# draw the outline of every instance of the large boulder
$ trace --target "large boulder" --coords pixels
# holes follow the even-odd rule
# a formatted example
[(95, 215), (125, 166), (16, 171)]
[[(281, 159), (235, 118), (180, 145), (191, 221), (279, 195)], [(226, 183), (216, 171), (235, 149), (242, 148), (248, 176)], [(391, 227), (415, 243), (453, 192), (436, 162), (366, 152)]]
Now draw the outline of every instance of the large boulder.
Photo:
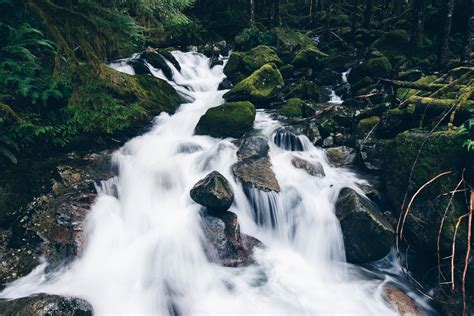
[(395, 232), (393, 227), (367, 198), (361, 196), (356, 192), (349, 188), (343, 188), (340, 193), (336, 203), (336, 215), (340, 222), (348, 262), (360, 264), (381, 259), (389, 253), (395, 239)]
[(203, 179), (196, 183), (190, 192), (191, 198), (196, 202), (206, 207), (210, 210), (217, 211), (225, 211), (229, 209), (234, 200), (234, 194), (230, 185), (225, 177), (217, 171), (214, 171), (210, 173)]
[(281, 191), (275, 175), (272, 169), (272, 165), (268, 153), (268, 147), (267, 140), (261, 136), (252, 136), (243, 140), (241, 147), (237, 153), (239, 160), (232, 168), (234, 175), (246, 186), (255, 188), (267, 192), (273, 191), (277, 192)]
[(256, 104), (265, 104), (277, 98), (281, 92), (284, 84), (283, 79), (277, 67), (273, 64), (266, 64), (256, 71), (251, 75), (238, 83), (231, 90), (224, 94), (224, 98), (228, 101), (250, 101)]
[(243, 102), (229, 102), (214, 108), (209, 109), (200, 119), (196, 128), (196, 134), (201, 135), (209, 135), (213, 137), (233, 137), (237, 138), (243, 136), (244, 134), (252, 129), (256, 114), (255, 108), (253, 104), (247, 101)]
[(2, 299), (0, 301), (0, 315), (11, 315), (46, 316), (56, 315), (73, 316), (93, 316), (93, 307), (86, 301), (78, 298), (44, 294), (38, 294), (33, 296), (10, 300)]
[(202, 214), (202, 224), (205, 240), (204, 249), (209, 260), (224, 266), (232, 267), (248, 265), (254, 263), (253, 254), (254, 247), (261, 246), (261, 242), (250, 236), (240, 233), (240, 227), (237, 219), (237, 215), (231, 212), (225, 211), (216, 216), (208, 213)]
[[(404, 226), (403, 234), (410, 246), (420, 252), (436, 253), (439, 239), (439, 245), (442, 255), (450, 255), (452, 251), (452, 242), (457, 220), (468, 208), (464, 194), (460, 192), (451, 197), (451, 193), (455, 190), (463, 174), (464, 168), (469, 166), (472, 158), (465, 154), (462, 146), (464, 138), (454, 131), (443, 131), (430, 134), (428, 131), (418, 130), (411, 130), (399, 134), (393, 139), (386, 141), (383, 148), (383, 174), (386, 185), (387, 197), (393, 208), (400, 208), (405, 199), (404, 210), (406, 210), (408, 202), (420, 187), (442, 173), (450, 172), (433, 181), (420, 192), (413, 201)], [(457, 242), (456, 246), (462, 248), (466, 246), (468, 231), (466, 222), (460, 224), (456, 235), (461, 242)], [(438, 238), (440, 226), (443, 220), (443, 228)]]
[(242, 80), (247, 76), (245, 74), (244, 76), (245, 70), (243, 66), (243, 59), (244, 53), (238, 52), (232, 52), (224, 68), (223, 72), (232, 83), (236, 83)]

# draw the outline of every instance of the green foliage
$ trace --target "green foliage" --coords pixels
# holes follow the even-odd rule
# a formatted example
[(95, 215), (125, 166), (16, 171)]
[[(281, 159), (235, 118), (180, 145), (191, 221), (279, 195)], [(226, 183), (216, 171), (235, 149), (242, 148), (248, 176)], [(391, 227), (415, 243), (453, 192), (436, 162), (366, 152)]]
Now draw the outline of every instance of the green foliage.
[(256, 46), (261, 45), (271, 45), (274, 41), (272, 36), (270, 33), (262, 31), (255, 27), (250, 27), (252, 28), (247, 28), (243, 30), (240, 34), (235, 37), (235, 42), (238, 48), (242, 50), (248, 50)]
[(463, 138), (464, 139), (463, 146), (468, 152), (474, 152), (474, 115), (464, 123), (458, 130), (460, 134)]

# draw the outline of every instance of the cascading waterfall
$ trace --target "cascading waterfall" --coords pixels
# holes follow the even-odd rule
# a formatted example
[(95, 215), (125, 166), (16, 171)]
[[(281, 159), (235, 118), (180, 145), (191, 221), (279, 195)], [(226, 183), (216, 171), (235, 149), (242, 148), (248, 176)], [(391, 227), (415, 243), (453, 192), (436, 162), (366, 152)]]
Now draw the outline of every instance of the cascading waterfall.
[[(73, 263), (53, 272), (46, 272), (47, 262), (41, 265), (27, 276), (10, 284), (0, 295), (5, 298), (17, 298), (41, 292), (82, 297), (92, 304), (97, 315), (121, 313), (128, 314), (183, 315), (206, 314), (334, 314), (387, 315), (396, 314), (384, 301), (381, 294), (382, 285), (390, 278), (386, 273), (373, 272), (345, 263), (344, 247), (339, 224), (334, 212), (334, 204), (339, 191), (346, 186), (361, 192), (357, 185), (365, 183), (348, 170), (331, 167), (322, 150), (314, 147), (305, 139), (305, 151), (292, 152), (279, 147), (273, 142), (275, 130), (281, 126), (266, 113), (258, 110), (255, 128), (269, 139), (271, 162), (281, 189), (280, 193), (265, 193), (255, 190), (245, 191), (232, 175), (231, 167), (237, 160), (237, 148), (230, 140), (192, 135), (198, 120), (210, 108), (222, 104), (224, 91), (218, 91), (218, 85), (224, 77), (222, 65), (210, 68), (208, 59), (201, 54), (173, 52), (183, 70), (177, 71), (170, 62), (173, 73), (172, 85), (179, 91), (191, 97), (193, 101), (182, 105), (175, 115), (162, 114), (155, 119), (153, 128), (147, 133), (131, 140), (111, 158), (119, 171), (119, 177), (102, 183), (98, 197), (88, 217), (85, 250)], [(247, 267), (227, 268), (209, 262), (202, 247), (203, 235), (198, 205), (190, 199), (189, 192), (195, 183), (213, 170), (217, 170), (228, 179), (235, 193), (235, 202), (230, 210), (238, 215), (242, 232), (260, 239), (266, 247), (255, 252), (256, 263)], [(320, 178), (311, 176), (290, 164), (293, 155), (323, 166), (326, 176)], [(117, 69), (131, 73), (125, 64), (115, 64)], [(159, 70), (151, 69), (154, 75), (165, 78)]]

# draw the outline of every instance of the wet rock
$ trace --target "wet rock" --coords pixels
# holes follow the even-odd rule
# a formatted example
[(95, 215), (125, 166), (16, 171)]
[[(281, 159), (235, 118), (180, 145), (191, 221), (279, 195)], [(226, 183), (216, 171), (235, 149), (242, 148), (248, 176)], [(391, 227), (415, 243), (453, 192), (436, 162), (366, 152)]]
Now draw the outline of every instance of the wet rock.
[(250, 236), (240, 233), (240, 227), (238, 222), (237, 215), (231, 212), (226, 211), (219, 213), (219, 217), (211, 214), (202, 214), (202, 223), (205, 239), (205, 243), (204, 247), (207, 255), (210, 261), (229, 267), (244, 266), (254, 263), (253, 254), (253, 248), (261, 246), (261, 242)]
[(55, 179), (53, 179), (50, 193), (39, 196), (21, 210), (22, 214), (18, 227), (14, 227), (10, 232), (2, 235), (5, 239), (0, 248), (1, 257), (0, 274), (0, 281), (2, 285), (27, 274), (37, 265), (40, 257), (44, 256), (53, 267), (57, 264), (66, 262), (72, 259), (81, 252), (84, 245), (84, 238), (83, 231), (86, 217), (89, 213), (90, 208), (96, 197), (96, 185), (100, 184), (101, 180), (113, 178), (114, 174), (110, 162), (110, 151), (106, 151), (82, 156), (72, 154), (62, 159), (62, 163), (57, 167)]
[(324, 169), (321, 163), (317, 162), (318, 163), (312, 163), (308, 161), (301, 158), (294, 156), (291, 161), (292, 165), (296, 168), (305, 170), (308, 174), (317, 177), (321, 177), (319, 178), (325, 177), (325, 174)]
[(285, 127), (282, 127), (277, 130), (274, 137), (274, 141), (277, 146), (285, 150), (294, 151), (303, 151), (304, 147), (303, 148), (303, 143), (301, 139), (302, 135), (294, 129)]
[(353, 190), (348, 188), (343, 188), (340, 193), (336, 203), (336, 215), (340, 222), (343, 235), (347, 259), (350, 263), (363, 263), (381, 259), (388, 254), (394, 242), (395, 231), (392, 226), (383, 216), (369, 200), (361, 196)]
[(232, 84), (228, 78), (224, 78), (222, 82), (219, 85), (218, 90), (227, 90), (232, 88)]
[(196, 128), (196, 134), (201, 135), (209, 135), (213, 137), (233, 137), (237, 138), (242, 136), (253, 128), (253, 124), (255, 119), (256, 113), (254, 105), (247, 101), (242, 102), (229, 102), (214, 108), (209, 109), (200, 119)]
[(244, 160), (250, 158), (258, 158), (267, 157), (269, 150), (269, 146), (266, 138), (262, 136), (252, 136), (244, 139), (241, 144), (237, 153), (239, 160)]
[(141, 53), (139, 59), (144, 60), (152, 66), (157, 69), (162, 70), (163, 74), (169, 79), (172, 79), (173, 75), (172, 71), (170, 67), (167, 63), (166, 58), (160, 54), (156, 52), (155, 52), (147, 51), (149, 52), (145, 52)]
[(280, 188), (275, 175), (272, 169), (272, 165), (268, 153), (268, 145), (266, 139), (260, 136), (254, 136), (244, 139), (241, 147), (238, 152), (239, 161), (231, 167), (235, 177), (239, 179), (245, 186), (253, 187), (266, 192), (271, 191), (279, 192)]
[(332, 135), (327, 137), (323, 140), (322, 146), (326, 148), (334, 146), (335, 143), (334, 138)]
[(388, 286), (384, 288), (383, 297), (386, 301), (396, 309), (400, 316), (427, 316), (428, 314), (424, 312), (424, 310), (419, 306), (417, 304), (414, 299), (409, 296), (402, 290), (394, 286)]
[(343, 167), (354, 166), (357, 160), (357, 155), (355, 149), (345, 146), (341, 146), (339, 147), (335, 147), (326, 149), (326, 153), (328, 156), (331, 162), (337, 167)]
[(44, 294), (39, 294), (33, 296), (11, 300), (4, 299), (0, 300), (0, 314), (5, 315), (18, 315), (41, 316), (59, 315), (70, 316), (84, 316), (93, 315), (93, 308), (87, 301), (78, 298)]
[(190, 192), (191, 198), (196, 202), (206, 207), (211, 210), (218, 211), (225, 211), (229, 209), (234, 200), (234, 194), (230, 185), (225, 177), (217, 171), (213, 171), (197, 183), (195, 185)]
[(224, 94), (224, 98), (228, 101), (250, 101), (256, 104), (265, 104), (277, 98), (280, 94), (284, 85), (283, 79), (277, 67), (273, 64), (266, 64), (246, 78), (234, 86), (231, 90)]
[(232, 169), (235, 176), (245, 185), (251, 186), (263, 191), (272, 191), (279, 192), (280, 188), (278, 182), (272, 169), (272, 165), (269, 157), (261, 157), (263, 158), (253, 159), (253, 158), (244, 160), (239, 162), (234, 165)]
[(131, 66), (133, 69), (136, 75), (146, 75), (151, 74), (151, 73), (147, 65), (146, 65), (144, 60), (140, 59), (131, 59), (127, 61), (127, 64)]

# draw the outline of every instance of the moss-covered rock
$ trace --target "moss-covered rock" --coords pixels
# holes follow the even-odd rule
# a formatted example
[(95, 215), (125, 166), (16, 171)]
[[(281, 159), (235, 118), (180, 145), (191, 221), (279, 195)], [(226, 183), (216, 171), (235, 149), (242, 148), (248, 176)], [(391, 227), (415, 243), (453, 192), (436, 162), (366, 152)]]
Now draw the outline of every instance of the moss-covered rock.
[(315, 68), (320, 67), (322, 63), (328, 56), (328, 55), (319, 50), (316, 46), (310, 45), (299, 50), (295, 55), (291, 63), (296, 67), (304, 67)]
[(415, 107), (411, 105), (404, 109), (394, 108), (395, 109), (390, 109), (383, 114), (380, 125), (376, 131), (378, 136), (384, 138), (389, 138), (394, 137), (398, 134), (406, 130), (413, 128), (415, 124), (416, 120), (414, 115)]
[(294, 98), (298, 98), (306, 100), (311, 100), (317, 102), (326, 102), (330, 100), (331, 91), (325, 87), (321, 87), (317, 84), (311, 81), (305, 79), (301, 79), (285, 87), (284, 95), (286, 99)]
[(298, 98), (292, 98), (286, 101), (286, 102), (280, 110), (280, 114), (285, 116), (289, 118), (302, 117), (303, 115), (303, 109), (304, 101)]
[(283, 51), (294, 52), (302, 48), (313, 45), (315, 44), (311, 40), (307, 35), (297, 31), (280, 27), (276, 28), (272, 29), (272, 33), (275, 35), (277, 47)]
[[(399, 88), (396, 93), (397, 98), (401, 100), (402, 101), (406, 100), (412, 96), (416, 94), (416, 95), (421, 96), (428, 94), (417, 89)], [(438, 78), (438, 77), (434, 75), (430, 75), (428, 76), (424, 76), (414, 82), (420, 84), (425, 84), (427, 85), (435, 82)]]
[(388, 58), (384, 57), (377, 57), (368, 60), (354, 67), (348, 75), (348, 79), (349, 83), (353, 84), (357, 82), (365, 77), (378, 78), (385, 78), (389, 76), (392, 70), (392, 66)]
[[(383, 149), (384, 166), (383, 171), (386, 184), (387, 196), (395, 209), (400, 209), (406, 194), (408, 199), (405, 203), (405, 207), (415, 192), (422, 186), (436, 176), (444, 172), (452, 172), (449, 174), (441, 177), (422, 190), (413, 202), (404, 230), (405, 235), (409, 244), (419, 251), (435, 252), (437, 247), (437, 241), (441, 220), (446, 209), (448, 210), (441, 236), (441, 249), (443, 253), (450, 253), (451, 249), (455, 225), (458, 216), (464, 214), (466, 208), (464, 194), (456, 194), (452, 202), (447, 209), (452, 192), (461, 178), (462, 171), (466, 163), (462, 145), (462, 140), (457, 132), (436, 132), (428, 138), (428, 132), (417, 130), (411, 130), (400, 134), (393, 139), (385, 142)], [(465, 240), (467, 233), (466, 227), (462, 224), (458, 233), (459, 240)], [(460, 247), (465, 247), (465, 242), (460, 242), (456, 245)], [(410, 178), (410, 173), (416, 159), (417, 161)]]
[(395, 231), (391, 224), (386, 220), (380, 212), (370, 201), (353, 190), (348, 188), (343, 188), (340, 193), (336, 203), (336, 215), (340, 222), (348, 262), (355, 263), (364, 263), (381, 259), (388, 254), (395, 240)]
[(379, 125), (381, 120), (378, 116), (370, 116), (372, 117), (365, 118), (359, 121), (357, 125), (355, 130), (355, 134), (357, 138), (362, 138), (362, 139), (366, 138), (369, 133), (373, 133), (374, 128), (378, 126)]
[(224, 98), (228, 101), (250, 101), (256, 104), (264, 104), (278, 97), (284, 85), (283, 79), (277, 67), (273, 64), (266, 64), (256, 71), (251, 75), (240, 82), (224, 95)]
[(224, 68), (224, 74), (228, 77), (230, 81), (235, 83), (236, 82), (240, 81), (242, 76), (244, 76), (242, 72), (243, 72), (243, 63), (242, 61), (243, 57), (243, 53), (237, 52), (232, 52), (227, 63)]
[(282, 64), (281, 60), (273, 49), (265, 45), (261, 45), (254, 48), (249, 52), (243, 54), (242, 62), (245, 69), (248, 73), (251, 73), (263, 66), (263, 65), (272, 63), (278, 66)]
[(112, 135), (142, 125), (148, 120), (164, 111), (170, 113), (174, 112), (182, 100), (173, 87), (163, 80), (151, 76), (141, 75), (133, 76), (104, 67), (97, 79), (87, 81), (74, 90), (66, 110), (70, 117), (71, 128), (76, 129), (78, 133), (89, 133), (99, 135), (105, 134)]
[(200, 119), (196, 128), (196, 134), (203, 135), (209, 135), (215, 137), (233, 137), (237, 138), (240, 137), (252, 129), (256, 114), (255, 108), (252, 103), (247, 101), (243, 102), (231, 102), (209, 109)]
[(324, 68), (326, 69), (321, 70), (316, 76), (317, 83), (324, 86), (327, 85), (335, 85), (339, 84), (342, 80), (342, 75), (333, 70), (329, 68)]

